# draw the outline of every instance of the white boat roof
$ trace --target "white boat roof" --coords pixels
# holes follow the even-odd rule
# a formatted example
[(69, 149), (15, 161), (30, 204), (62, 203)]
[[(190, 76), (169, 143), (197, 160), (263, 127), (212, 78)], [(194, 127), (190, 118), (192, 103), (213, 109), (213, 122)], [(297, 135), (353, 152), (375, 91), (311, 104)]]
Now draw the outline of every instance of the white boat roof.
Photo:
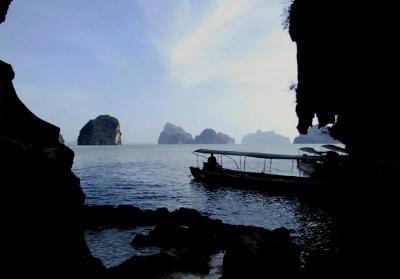
[(202, 149), (198, 149), (192, 152), (195, 152), (193, 153), (212, 154), (219, 154), (223, 155), (240, 156), (257, 158), (270, 159), (280, 159), (293, 160), (297, 160), (302, 159), (300, 160), (315, 161), (323, 161), (324, 157), (319, 156), (297, 155), (276, 154), (272, 154), (255, 152), (244, 152), (236, 151), (218, 150)]
[(335, 145), (328, 144), (326, 145), (322, 145), (323, 148), (333, 151), (338, 152), (346, 153), (346, 154), (348, 153), (346, 149)]
[(303, 148), (299, 148), (299, 150), (309, 153), (317, 155), (321, 155), (327, 153), (325, 152), (318, 151), (311, 147), (301, 147)]

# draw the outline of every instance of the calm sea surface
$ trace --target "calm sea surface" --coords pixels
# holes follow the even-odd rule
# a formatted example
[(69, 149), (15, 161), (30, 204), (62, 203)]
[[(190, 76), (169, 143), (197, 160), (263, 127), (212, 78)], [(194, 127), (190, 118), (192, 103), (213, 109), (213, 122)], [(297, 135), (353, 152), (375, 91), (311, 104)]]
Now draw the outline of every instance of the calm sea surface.
[[(200, 183), (192, 181), (189, 166), (195, 166), (207, 159), (193, 155), (193, 151), (199, 148), (261, 152), (287, 154), (298, 154), (299, 145), (123, 145), (121, 146), (71, 146), (75, 153), (73, 170), (81, 180), (81, 185), (86, 195), (86, 204), (109, 204), (113, 205), (128, 204), (144, 209), (153, 209), (164, 207), (173, 210), (182, 207), (193, 208), (213, 218), (220, 219), (226, 223), (259, 226), (269, 229), (277, 228), (283, 226), (287, 228), (306, 254), (316, 249), (329, 249), (331, 245), (332, 227), (332, 219), (329, 212), (310, 206), (300, 199), (271, 196), (255, 191), (231, 188), (223, 188), (211, 189)], [(136, 250), (128, 244), (137, 233), (146, 233), (152, 228), (140, 228), (133, 230), (109, 229), (86, 232), (86, 238), (94, 255), (102, 259), (106, 266), (115, 265), (134, 255), (155, 253), (150, 250)], [(265, 165), (267, 172), (291, 174), (299, 174), (294, 163), (276, 160), (271, 163), (267, 161)], [(264, 167), (264, 160), (248, 159), (246, 163), (246, 170), (262, 171)], [(229, 158), (223, 158), (224, 167), (234, 167), (234, 163)], [(318, 149), (319, 145), (311, 145)]]

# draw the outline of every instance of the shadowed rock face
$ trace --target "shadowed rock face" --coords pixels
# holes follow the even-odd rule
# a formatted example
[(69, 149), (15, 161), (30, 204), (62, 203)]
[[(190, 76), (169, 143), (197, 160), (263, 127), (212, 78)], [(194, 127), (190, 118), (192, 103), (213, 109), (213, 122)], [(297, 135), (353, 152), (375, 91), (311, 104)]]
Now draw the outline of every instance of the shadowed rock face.
[(171, 212), (164, 208), (153, 210), (144, 210), (128, 205), (121, 205), (117, 207), (109, 206), (86, 206), (83, 211), (83, 223), (89, 228), (93, 228), (105, 226), (123, 226), (130, 227), (154, 225), (152, 231), (146, 235), (139, 234), (132, 240), (131, 245), (137, 248), (156, 247), (160, 248), (160, 253), (150, 256), (135, 256), (119, 265), (109, 269), (110, 278), (176, 278), (170, 275), (177, 272), (193, 274), (206, 275), (210, 272), (210, 261), (212, 256), (225, 251), (223, 262), (223, 278), (267, 278), (272, 275), (282, 278), (291, 278), (299, 274), (300, 260), (298, 247), (292, 240), (287, 229), (279, 228), (271, 231), (258, 227), (225, 224), (220, 220), (212, 219), (193, 209), (181, 208)]
[[(74, 175), (71, 170), (74, 155), (73, 151), (60, 142), (59, 128), (42, 120), (36, 116), (19, 100), (13, 86), (14, 73), (10, 64), (0, 61), (0, 165), (1, 173), (0, 177), (1, 193), (2, 246), (3, 259), (1, 263), (0, 273), (17, 277), (28, 272), (32, 276), (36, 275), (56, 277), (63, 275), (91, 274), (96, 270), (102, 270), (102, 263), (93, 258), (86, 245), (80, 223), (80, 213), (85, 197), (80, 186), (79, 178)], [(4, 21), (8, 6), (11, 2), (1, 0), (0, 5), (0, 22)]]
[(160, 135), (158, 140), (158, 144), (193, 144), (193, 138), (191, 134), (186, 132), (183, 128), (179, 127), (176, 126), (170, 123), (166, 123), (163, 130)]
[(332, 122), (331, 134), (345, 144), (353, 163), (352, 170), (345, 178), (347, 187), (342, 194), (337, 196), (338, 238), (342, 249), (341, 256), (342, 265), (331, 270), (342, 274), (361, 273), (377, 274), (381, 277), (394, 271), (396, 267), (391, 256), (394, 250), (391, 244), (397, 242), (392, 221), (395, 217), (394, 212), (398, 212), (398, 202), (394, 198), (398, 182), (400, 150), (397, 137), (392, 131), (400, 124), (398, 89), (399, 66), (400, 0), (395, 1), (295, 0), (291, 6), (288, 19), (290, 36), (297, 45), (298, 78), (296, 111), (299, 121), (297, 128), (301, 134), (306, 134), (315, 115), (321, 127)]
[(6, 16), (9, 6), (12, 1), (13, 0), (2, 0), (0, 4), (0, 24), (4, 22), (6, 18)]
[(121, 134), (120, 130), (119, 121), (115, 118), (108, 115), (100, 115), (95, 119), (88, 122), (81, 130), (77, 141), (78, 145), (121, 145)]
[(201, 132), (201, 134), (195, 137), (194, 142), (196, 144), (234, 144), (235, 140), (229, 136), (220, 132), (216, 133), (213, 129), (206, 129)]
[(301, 135), (294, 138), (293, 143), (296, 144), (340, 144), (340, 142), (332, 138), (330, 135), (328, 127), (322, 127), (318, 130), (318, 125), (314, 125), (308, 129), (308, 133), (305, 135)]
[(398, 40), (399, 28), (399, 1), (340, 1), (295, 0), (291, 6), (288, 19), (290, 36), (297, 45), (298, 79), (296, 111), (299, 119), (297, 128), (301, 134), (306, 134), (314, 116), (318, 118), (319, 125), (324, 126), (329, 123), (335, 124), (331, 130), (332, 135), (345, 144), (352, 156), (361, 157), (365, 154), (366, 142), (379, 145), (380, 150), (373, 154), (378, 158), (396, 158), (399, 154), (399, 149), (394, 136), (382, 136), (381, 131), (391, 131), (399, 122), (399, 115), (397, 111), (399, 106), (397, 95), (398, 87), (399, 44)]
[(290, 139), (281, 135), (278, 134), (273, 131), (269, 131), (263, 132), (259, 130), (257, 132), (248, 134), (244, 136), (241, 142), (243, 144), (290, 144)]

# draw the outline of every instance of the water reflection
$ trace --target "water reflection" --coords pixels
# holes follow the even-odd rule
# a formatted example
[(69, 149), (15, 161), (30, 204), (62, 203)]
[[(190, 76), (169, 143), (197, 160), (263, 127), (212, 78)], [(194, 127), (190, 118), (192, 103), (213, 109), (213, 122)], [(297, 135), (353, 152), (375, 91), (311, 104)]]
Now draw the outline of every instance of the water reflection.
[(92, 253), (96, 257), (102, 260), (103, 264), (107, 267), (115, 266), (128, 259), (134, 256), (145, 256), (158, 253), (161, 249), (149, 247), (137, 248), (132, 247), (130, 244), (134, 237), (139, 234), (148, 234), (154, 227), (140, 227), (132, 229), (110, 228), (105, 227), (94, 230), (85, 230), (85, 238)]
[[(302, 246), (304, 251), (315, 249), (327, 249), (331, 248), (333, 226), (329, 211), (321, 209), (295, 197), (272, 196), (256, 190), (242, 189), (227, 186), (221, 187), (210, 187), (201, 183), (193, 182), (190, 176), (189, 166), (197, 166), (196, 159), (192, 152), (197, 146), (146, 146), (136, 145), (132, 146), (122, 146), (74, 147), (75, 155), (74, 171), (81, 179), (81, 184), (87, 197), (86, 204), (129, 204), (144, 209), (155, 209), (163, 207), (173, 210), (182, 207), (193, 208), (213, 218), (220, 219), (226, 223), (259, 226), (269, 229), (284, 227), (288, 228), (298, 244)], [(297, 147), (292, 145), (275, 147), (271, 146), (260, 146), (254, 147), (236, 145), (232, 146), (216, 146), (215, 149), (226, 149), (288, 154), (297, 154)], [(91, 235), (93, 247), (101, 247), (101, 241), (104, 234), (116, 240), (112, 243), (118, 243), (117, 238), (127, 239), (124, 233), (110, 230), (97, 237), (94, 231)], [(116, 258), (119, 253), (112, 248), (101, 252), (104, 257)], [(276, 167), (275, 172), (292, 166), (276, 164), (271, 167)], [(128, 244), (133, 237), (130, 234)], [(263, 166), (259, 165), (255, 169)]]

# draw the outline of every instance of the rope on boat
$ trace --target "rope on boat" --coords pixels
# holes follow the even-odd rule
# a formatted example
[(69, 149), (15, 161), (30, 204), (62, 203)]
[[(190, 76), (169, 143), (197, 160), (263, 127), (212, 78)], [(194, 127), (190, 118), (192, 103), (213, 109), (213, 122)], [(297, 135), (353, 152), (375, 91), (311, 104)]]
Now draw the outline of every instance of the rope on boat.
[(294, 162), (295, 161), (291, 160), (291, 176), (293, 176), (293, 174)]
[(229, 158), (234, 162), (236, 166), (238, 171), (240, 171), (240, 169), (236, 161), (228, 155), (223, 155)]
[(272, 159), (270, 159), (270, 169), (269, 173), (272, 174)]
[(203, 156), (194, 152), (192, 153), (196, 155), (196, 157), (198, 166), (200, 169), (200, 165), (199, 162), (198, 157), (203, 157), (201, 158), (209, 159), (205, 156)]

